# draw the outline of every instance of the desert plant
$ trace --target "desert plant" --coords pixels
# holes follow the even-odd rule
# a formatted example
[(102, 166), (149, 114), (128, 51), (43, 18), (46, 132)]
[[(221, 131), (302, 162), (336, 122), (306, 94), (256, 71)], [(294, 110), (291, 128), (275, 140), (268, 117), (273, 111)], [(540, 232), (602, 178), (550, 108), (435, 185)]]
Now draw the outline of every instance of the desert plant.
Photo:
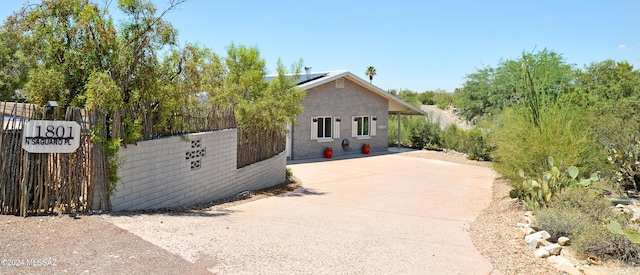
[(619, 222), (612, 220), (605, 220), (604, 225), (607, 230), (612, 233), (617, 235), (624, 236), (630, 241), (635, 244), (640, 244), (640, 233), (636, 228), (628, 227), (627, 227), (623, 229), (621, 224)]
[(593, 183), (586, 188), (566, 188), (556, 195), (549, 204), (549, 208), (556, 208), (561, 210), (566, 209), (577, 209), (586, 216), (586, 219), (590, 221), (599, 222), (608, 217), (612, 216), (612, 212), (610, 208), (611, 203), (605, 196), (605, 183), (598, 181)]
[(286, 177), (289, 178), (293, 176), (293, 173), (291, 168), (290, 167), (286, 167)]
[(439, 109), (443, 109), (443, 110), (447, 109), (452, 102), (453, 102), (453, 94), (445, 92), (446, 91), (442, 91), (434, 94), (432, 98), (433, 101)]
[(442, 131), (442, 146), (444, 149), (448, 149), (467, 154), (468, 159), (477, 160), (491, 160), (491, 155), (493, 148), (489, 143), (488, 132), (482, 129), (477, 127), (468, 130), (460, 129), (456, 124), (451, 124)]
[(580, 256), (595, 256), (602, 259), (615, 259), (631, 263), (640, 261), (640, 246), (624, 236), (626, 231), (633, 235), (633, 240), (636, 236), (628, 225), (628, 216), (614, 214), (611, 210), (611, 202), (605, 197), (604, 188), (606, 183), (595, 182), (588, 187), (567, 188), (553, 198), (548, 207), (536, 211), (536, 225), (550, 233), (553, 241), (562, 235), (571, 238), (574, 249)]
[(439, 150), (442, 148), (440, 123), (439, 121), (433, 122), (429, 117), (424, 121), (416, 124), (414, 128), (411, 128), (411, 132), (410, 139), (412, 143), (412, 148), (418, 149)]
[(605, 198), (601, 182), (596, 182), (586, 188), (566, 188), (553, 197), (547, 208), (543, 208), (536, 211), (536, 216), (537, 226), (550, 233), (553, 242), (559, 237), (563, 236), (571, 238), (583, 231), (586, 226), (590, 224), (598, 223), (604, 219), (612, 217), (612, 213), (610, 209), (611, 203)]
[(472, 129), (464, 131), (464, 144), (465, 144), (463, 152), (468, 154), (468, 158), (474, 160), (491, 160), (490, 156), (493, 149), (488, 142), (488, 137), (487, 133), (478, 128), (472, 128)]
[(640, 261), (640, 245), (630, 242), (625, 236), (612, 233), (600, 223), (594, 223), (587, 226), (577, 234), (576, 234), (572, 240), (572, 245), (578, 254), (584, 257), (587, 256), (595, 256), (601, 259), (615, 259), (629, 263), (636, 264)]
[(584, 171), (599, 171), (606, 162), (606, 154), (602, 145), (598, 142), (592, 129), (588, 124), (585, 119), (589, 114), (578, 108), (554, 105), (540, 109), (539, 128), (534, 125), (527, 111), (520, 109), (507, 109), (496, 121), (492, 126), (491, 132), (492, 144), (495, 144), (496, 148), (492, 155), (495, 170), (513, 181), (519, 179), (517, 171), (521, 168), (526, 174), (536, 173), (546, 168), (545, 160), (551, 151), (557, 159), (565, 163), (570, 163)]
[(460, 128), (455, 124), (451, 124), (445, 128), (442, 132), (442, 138), (443, 148), (457, 151), (461, 151), (464, 145), (464, 141), (462, 138), (464, 130)]
[(608, 149), (608, 154), (607, 159), (613, 166), (613, 179), (621, 189), (626, 190), (631, 189), (640, 190), (639, 181), (640, 183), (640, 137), (636, 136), (629, 142), (615, 144), (611, 144)]
[(569, 208), (546, 208), (539, 210), (536, 214), (536, 226), (545, 230), (551, 235), (550, 241), (557, 242), (557, 239), (562, 236), (572, 238), (580, 232), (586, 226), (591, 222), (587, 215), (579, 209)]
[(518, 198), (523, 201), (524, 206), (531, 210), (547, 207), (547, 205), (555, 195), (561, 192), (564, 188), (580, 186), (585, 187), (589, 186), (592, 182), (600, 180), (598, 173), (593, 173), (589, 179), (578, 179), (579, 170), (576, 166), (571, 166), (564, 171), (554, 165), (555, 161), (552, 157), (548, 157), (547, 163), (550, 169), (542, 173), (542, 176), (532, 177), (526, 176), (524, 170), (519, 170), (519, 176), (524, 180), (519, 184), (514, 184), (514, 189), (510, 191), (510, 196), (514, 198)]

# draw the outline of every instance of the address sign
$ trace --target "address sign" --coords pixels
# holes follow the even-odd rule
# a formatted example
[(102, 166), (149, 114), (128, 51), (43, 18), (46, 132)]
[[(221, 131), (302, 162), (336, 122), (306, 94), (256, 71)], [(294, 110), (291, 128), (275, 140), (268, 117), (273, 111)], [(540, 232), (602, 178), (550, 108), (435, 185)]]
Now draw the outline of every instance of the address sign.
[(79, 124), (74, 121), (58, 121), (36, 120), (32, 120), (27, 122), (24, 128), (22, 142), (22, 148), (30, 153), (72, 153), (79, 147), (81, 130)]

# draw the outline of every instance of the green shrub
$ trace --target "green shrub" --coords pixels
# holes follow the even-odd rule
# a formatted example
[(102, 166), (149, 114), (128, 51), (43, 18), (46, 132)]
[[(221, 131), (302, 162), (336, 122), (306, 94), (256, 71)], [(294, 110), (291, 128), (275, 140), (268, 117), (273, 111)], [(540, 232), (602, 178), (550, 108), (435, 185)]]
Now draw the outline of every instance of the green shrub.
[(548, 207), (562, 209), (577, 209), (582, 213), (591, 221), (600, 222), (607, 218), (612, 216), (611, 208), (611, 202), (605, 198), (604, 191), (604, 183), (600, 182), (594, 182), (592, 185), (586, 188), (568, 188), (557, 194), (555, 198), (550, 203)]
[(631, 189), (640, 190), (640, 137), (636, 136), (625, 142), (617, 142), (614, 144), (610, 144), (607, 149), (608, 154), (607, 158), (609, 162), (614, 167), (612, 172), (614, 181), (621, 189), (626, 190)]
[(572, 238), (577, 235), (582, 231), (590, 224), (597, 224), (606, 219), (611, 217), (610, 202), (604, 197), (601, 183), (595, 183), (588, 187), (566, 188), (555, 196), (548, 205), (550, 207), (541, 209), (536, 212), (536, 220), (539, 227), (549, 232), (552, 237), (552, 241), (556, 241), (561, 236)]
[(289, 178), (293, 176), (293, 173), (291, 168), (290, 167), (286, 167), (286, 177)]
[(538, 173), (544, 169), (546, 157), (552, 154), (560, 165), (574, 165), (587, 172), (597, 171), (606, 161), (606, 154), (585, 119), (589, 114), (578, 108), (552, 106), (541, 108), (540, 113), (540, 128), (535, 126), (530, 115), (524, 108), (516, 109), (508, 109), (497, 119), (497, 123), (493, 124), (492, 131), (492, 142), (497, 146), (493, 156), (495, 170), (513, 181), (518, 178), (517, 170), (522, 169), (527, 174)]
[(548, 208), (541, 209), (536, 212), (536, 220), (539, 227), (550, 233), (553, 242), (562, 236), (571, 237), (573, 249), (582, 257), (596, 256), (602, 259), (615, 259), (630, 263), (637, 263), (640, 259), (640, 246), (632, 242), (623, 235), (618, 235), (611, 232), (602, 224), (606, 221), (613, 221), (626, 227), (630, 215), (616, 215), (611, 210), (611, 203), (603, 194), (604, 183), (595, 183), (588, 187), (567, 188), (552, 199)]
[(442, 147), (440, 122), (432, 122), (428, 116), (427, 118), (423, 123), (415, 124), (416, 127), (411, 129), (411, 134), (410, 138), (412, 143), (411, 147), (416, 149), (440, 150)]
[(610, 232), (600, 223), (593, 223), (587, 226), (577, 234), (576, 234), (572, 240), (572, 245), (578, 254), (584, 257), (589, 256), (596, 256), (602, 259), (615, 259), (632, 264), (637, 264), (640, 260), (640, 246), (631, 242), (624, 236), (614, 234)]
[(424, 105), (434, 105), (435, 103), (434, 98), (435, 92), (431, 91), (425, 91), (427, 92), (420, 93), (418, 96), (418, 98), (421, 104)]
[(434, 103), (439, 109), (443, 109), (444, 110), (448, 108), (451, 103), (452, 105), (453, 99), (453, 95), (449, 93), (445, 92), (439, 92), (434, 94), (432, 98)]
[[(441, 150), (440, 125), (439, 121), (433, 123), (428, 116), (426, 118), (422, 116), (401, 116), (401, 144), (415, 149)], [(397, 121), (398, 117), (394, 115), (389, 117), (388, 132), (389, 134), (388, 139), (390, 144), (397, 144), (397, 136), (398, 132)]]
[(465, 143), (463, 151), (468, 154), (468, 158), (474, 160), (491, 160), (491, 157), (490, 157), (492, 150), (488, 143), (488, 137), (487, 133), (478, 128), (473, 128), (464, 132), (465, 134), (464, 139)]
[(578, 209), (548, 208), (544, 208), (537, 212), (536, 217), (536, 223), (538, 227), (548, 232), (551, 236), (550, 241), (557, 242), (557, 238), (564, 236), (573, 239), (574, 234), (579, 234), (589, 223), (588, 217)]
[(460, 129), (456, 124), (452, 124), (443, 129), (441, 136), (442, 148), (448, 149), (467, 154), (469, 159), (476, 160), (491, 160), (491, 156), (492, 148), (489, 143), (488, 133), (479, 128), (474, 128), (467, 130)]

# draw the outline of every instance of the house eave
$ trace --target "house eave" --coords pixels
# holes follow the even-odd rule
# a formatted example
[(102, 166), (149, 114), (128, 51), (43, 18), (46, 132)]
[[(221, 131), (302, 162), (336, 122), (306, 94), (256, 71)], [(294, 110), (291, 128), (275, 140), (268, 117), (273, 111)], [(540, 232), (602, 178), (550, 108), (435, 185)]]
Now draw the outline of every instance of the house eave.
[(346, 78), (374, 93), (387, 99), (389, 103), (388, 112), (390, 114), (413, 115), (418, 115), (427, 116), (427, 113), (419, 108), (408, 103), (395, 96), (360, 78), (348, 71), (329, 71), (327, 76), (301, 84), (297, 86), (305, 91), (341, 78)]

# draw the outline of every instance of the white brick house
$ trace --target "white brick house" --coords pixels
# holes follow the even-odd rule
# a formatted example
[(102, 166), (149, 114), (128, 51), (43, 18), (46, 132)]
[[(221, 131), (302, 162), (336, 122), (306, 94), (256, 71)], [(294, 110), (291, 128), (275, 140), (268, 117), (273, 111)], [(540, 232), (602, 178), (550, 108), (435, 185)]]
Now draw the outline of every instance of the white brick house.
[(361, 148), (364, 143), (369, 144), (372, 152), (379, 151), (386, 151), (388, 147), (388, 120), (389, 114), (411, 115), (427, 115), (424, 111), (390, 94), (360, 78), (348, 71), (331, 71), (320, 73), (309, 73), (301, 78), (298, 87), (306, 91), (306, 97), (302, 103), (304, 110), (297, 118), (296, 124), (291, 125), (287, 140), (287, 158), (292, 159), (321, 158), (326, 147), (332, 147), (334, 157), (349, 154), (361, 154)]

